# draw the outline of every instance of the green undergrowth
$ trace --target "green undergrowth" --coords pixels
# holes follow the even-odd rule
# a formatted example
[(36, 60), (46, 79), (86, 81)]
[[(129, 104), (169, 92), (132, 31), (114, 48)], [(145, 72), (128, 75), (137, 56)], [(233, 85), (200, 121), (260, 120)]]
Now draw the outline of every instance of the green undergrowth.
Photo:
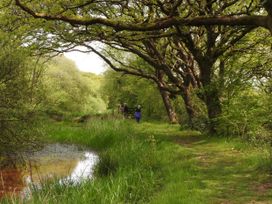
[(66, 123), (47, 123), (43, 125), (44, 131), (47, 132), (46, 142), (56, 142), (69, 144), (70, 143), (82, 145), (97, 152), (99, 156), (99, 162), (95, 169), (95, 180), (85, 182), (78, 185), (60, 185), (57, 181), (49, 181), (43, 185), (42, 190), (34, 191), (31, 200), (26, 201), (26, 203), (106, 203), (143, 203), (148, 202), (152, 194), (158, 189), (160, 182), (160, 175), (158, 174), (160, 166), (156, 148), (152, 140), (142, 134), (137, 133), (133, 123), (129, 121), (119, 120), (111, 120), (107, 121), (95, 120), (86, 124)]
[(150, 123), (146, 122), (138, 124), (131, 121), (118, 120), (106, 121), (91, 121), (86, 124), (62, 123), (44, 123), (44, 130), (48, 136), (44, 139), (48, 142), (73, 143), (85, 146), (98, 152), (100, 160), (95, 170), (95, 179), (78, 185), (61, 185), (55, 181), (48, 181), (41, 190), (34, 191), (31, 199), (24, 202), (28, 203), (111, 203), (131, 203), (176, 204), (228, 203), (272, 203), (272, 182), (269, 172), (271, 165), (268, 148), (264, 147), (258, 148), (236, 139), (205, 136), (196, 131), (181, 131), (179, 125), (172, 125), (161, 123)]

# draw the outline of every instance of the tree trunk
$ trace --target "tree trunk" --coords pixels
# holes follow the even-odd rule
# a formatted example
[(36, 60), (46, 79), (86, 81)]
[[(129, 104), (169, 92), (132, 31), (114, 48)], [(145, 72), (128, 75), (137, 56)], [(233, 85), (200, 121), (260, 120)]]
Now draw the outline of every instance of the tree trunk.
[(159, 88), (161, 96), (163, 100), (164, 105), (168, 115), (169, 120), (171, 124), (175, 124), (179, 122), (178, 121), (177, 118), (176, 113), (173, 106), (172, 107), (171, 101), (169, 96), (170, 94), (166, 91), (160, 88)]
[(195, 112), (193, 107), (192, 102), (189, 91), (189, 87), (184, 88), (182, 89), (182, 93), (181, 95), (184, 101), (185, 106), (188, 117), (188, 123), (191, 128), (193, 128), (193, 119), (195, 116)]
[(214, 63), (215, 59), (214, 61), (211, 57), (210, 59), (206, 59), (201, 65), (200, 67), (201, 71), (201, 81), (203, 86), (204, 92), (203, 101), (204, 101), (208, 111), (209, 126), (209, 130), (210, 134), (216, 134), (217, 132), (218, 121), (217, 120), (219, 116), (220, 116), (222, 112), (220, 98), (220, 94), (218, 85), (214, 84), (213, 83), (211, 77), (212, 79), (212, 67)]
[(217, 120), (218, 118), (221, 114), (222, 113), (221, 104), (219, 97), (219, 92), (215, 87), (213, 90), (209, 90), (209, 92), (207, 92), (205, 98), (206, 96), (206, 104), (208, 112), (209, 124), (209, 132), (212, 134), (216, 134), (217, 132), (218, 121)]

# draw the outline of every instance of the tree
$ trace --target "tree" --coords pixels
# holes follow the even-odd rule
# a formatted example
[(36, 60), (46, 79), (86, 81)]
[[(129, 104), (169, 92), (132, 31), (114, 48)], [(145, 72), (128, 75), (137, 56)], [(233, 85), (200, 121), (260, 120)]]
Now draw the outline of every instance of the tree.
[(74, 63), (63, 56), (60, 56), (53, 59), (47, 63), (47, 68), (44, 74), (45, 75), (43, 81), (44, 87), (44, 91), (46, 96), (44, 102), (43, 101), (45, 111), (50, 115), (61, 117), (58, 119), (63, 119), (65, 116), (68, 117), (79, 115), (94, 113), (100, 113), (105, 111), (105, 102), (103, 101), (99, 92), (99, 85), (103, 81), (97, 76), (85, 73), (86, 74), (81, 73), (76, 67)]
[(108, 70), (104, 75), (105, 79), (104, 80), (103, 92), (106, 97), (107, 95), (108, 105), (110, 109), (116, 110), (116, 109), (120, 103), (127, 103), (128, 107), (134, 111), (134, 108), (139, 104), (143, 107), (142, 112), (143, 110), (143, 115), (145, 119), (151, 119), (164, 120), (168, 117), (168, 113), (167, 113), (162, 100), (161, 99), (160, 93), (157, 88), (155, 84), (150, 81), (146, 80), (146, 79), (124, 74), (110, 70)]
[[(74, 4), (68, 3), (56, 4), (56, 2), (50, 1), (44, 1), (41, 5), (39, 1), (29, 3), (21, 0), (14, 0), (17, 6), (34, 17), (49, 20), (66, 22), (75, 25), (81, 25), (85, 26), (96, 25), (103, 25), (111, 27), (117, 30), (144, 31), (158, 30), (175, 26), (200, 26), (223, 25), (238, 26), (263, 27), (271, 31), (272, 31), (272, 1), (270, 0), (227, 1), (214, 1), (210, 0), (204, 1), (170, 1), (157, 1), (159, 0), (142, 2), (146, 10), (150, 10), (155, 9), (161, 13), (167, 13), (167, 15), (160, 15), (154, 20), (148, 23), (148, 14), (146, 18), (138, 19), (136, 24), (134, 21), (136, 16), (132, 15), (140, 2), (136, 1), (119, 0), (114, 2), (102, 1), (84, 1)], [(189, 13), (196, 7), (200, 6), (204, 8), (212, 7), (214, 3), (219, 9), (214, 16), (204, 15), (191, 16)], [(238, 5), (244, 5), (245, 11), (234, 11), (228, 10), (228, 14), (223, 11), (226, 9)], [(266, 15), (262, 15), (263, 12), (256, 12), (254, 14), (247, 12), (252, 6), (257, 8), (258, 10), (262, 9), (266, 9)], [(107, 14), (113, 10), (113, 7), (116, 12), (116, 19), (108, 18)], [(180, 10), (188, 10), (188, 15), (181, 16), (177, 15)], [(130, 13), (129, 22), (127, 18), (123, 19), (123, 13)]]
[[(271, 0), (266, 0), (261, 2), (257, 0), (239, 1), (224, 1), (220, 0), (216, 1), (153, 1), (149, 2), (127, 1), (117, 1), (113, 2), (103, 1), (96, 1), (80, 2), (74, 5), (62, 4), (52, 4), (52, 1), (48, 1), (41, 5), (34, 1), (31, 5), (20, 0), (16, 0), (16, 5), (20, 7), (22, 10), (36, 18), (52, 21), (63, 22), (52, 27), (60, 27), (63, 29), (59, 33), (63, 34), (63, 30), (71, 30), (66, 36), (69, 43), (72, 35), (77, 36), (78, 43), (87, 42), (103, 38), (109, 40), (113, 37), (120, 36), (130, 40), (129, 43), (133, 41), (139, 41), (140, 38), (150, 39), (151, 38), (160, 38), (166, 36), (177, 36), (177, 40), (186, 50), (190, 52), (196, 64), (194, 73), (199, 74), (198, 80), (202, 90), (199, 95), (206, 104), (210, 121), (210, 132), (216, 132), (216, 121), (222, 111), (221, 106), (220, 95), (214, 75), (215, 75), (216, 64), (221, 56), (244, 36), (255, 28), (260, 26), (271, 30)], [(163, 70), (169, 78), (172, 74), (168, 68)]]
[[(90, 48), (96, 53), (107, 62), (108, 65), (114, 70), (118, 72), (122, 72), (124, 74), (136, 76), (140, 79), (138, 80), (145, 79), (151, 82), (155, 83), (161, 96), (163, 103), (169, 119), (169, 122), (174, 124), (178, 122), (174, 107), (173, 106), (170, 99), (171, 91), (169, 87), (164, 80), (163, 73), (159, 72), (155, 68), (155, 70), (147, 63), (143, 59), (129, 53), (126, 53), (127, 55), (123, 52), (118, 54), (117, 50), (111, 49), (111, 52), (107, 52), (107, 56), (100, 53), (95, 50), (96, 49)], [(120, 58), (124, 58), (126, 56), (126, 60), (121, 61), (116, 59)], [(150, 98), (151, 96), (147, 96), (143, 95), (142, 97)], [(116, 57), (120, 55), (122, 57)], [(133, 84), (136, 86), (136, 83)], [(154, 91), (151, 92), (154, 93)]]
[(43, 97), (41, 90), (41, 76), (43, 69), (40, 63), (34, 58), (29, 58), (29, 50), (18, 45), (16, 41), (11, 42), (10, 40), (11, 36), (4, 32), (0, 32), (1, 45), (0, 56), (0, 126), (1, 134), (0, 139), (1, 143), (0, 152), (1, 159), (13, 156), (18, 153), (38, 147), (36, 142), (39, 135), (35, 128), (36, 114), (39, 109), (39, 106)]
[(221, 58), (221, 64), (223, 64), (221, 76), (217, 87), (224, 87), (221, 91), (221, 97), (223, 112), (222, 116), (219, 118), (220, 122), (220, 134), (235, 135), (239, 135), (246, 138), (259, 141), (264, 139), (268, 141), (271, 140), (271, 134), (269, 134), (269, 126), (271, 119), (271, 106), (268, 102), (271, 95), (271, 90), (269, 93), (269, 82), (271, 79), (271, 47), (269, 43), (271, 41), (271, 37), (261, 29), (259, 29), (249, 34), (242, 40), (238, 43)]
[[(220, 93), (215, 79), (217, 76), (216, 68), (215, 66), (221, 56), (253, 29), (253, 27), (243, 28), (235, 28), (215, 26), (213, 27), (209, 26), (192, 28), (187, 28), (176, 26), (174, 31), (166, 33), (166, 37), (161, 35), (156, 37), (149, 37), (150, 34), (143, 34), (136, 40), (126, 33), (117, 34), (113, 31), (107, 30), (107, 34), (94, 38), (107, 44), (114, 44), (124, 48), (137, 55), (149, 63), (157, 72), (165, 74), (180, 90), (186, 104), (188, 115), (192, 118), (194, 114), (188, 91), (191, 84), (192, 83), (202, 89), (200, 97), (206, 104), (210, 121), (210, 132), (216, 132), (216, 121), (222, 112), (221, 108)], [(198, 15), (215, 14), (227, 10), (230, 5), (222, 8), (217, 6), (217, 2), (214, 2), (209, 5), (196, 5), (193, 15)], [(167, 56), (176, 56), (177, 63), (167, 60), (166, 54), (169, 44), (176, 45)], [(254, 12), (256, 8), (253, 6), (248, 8), (247, 12)], [(139, 76), (144, 73), (135, 69)], [(162, 11), (164, 15), (168, 15), (167, 11)], [(187, 66), (192, 63), (191, 67)], [(150, 14), (150, 18), (154, 17)], [(118, 71), (125, 71), (124, 69)], [(153, 32), (152, 34), (156, 36)], [(162, 38), (167, 38), (166, 40)], [(161, 42), (166, 41), (166, 43)]]

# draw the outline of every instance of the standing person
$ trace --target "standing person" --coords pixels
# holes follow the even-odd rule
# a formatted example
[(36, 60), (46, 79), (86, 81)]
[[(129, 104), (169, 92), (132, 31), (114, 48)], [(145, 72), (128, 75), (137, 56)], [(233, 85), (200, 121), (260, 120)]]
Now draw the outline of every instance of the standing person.
[(123, 115), (124, 109), (124, 107), (122, 103), (121, 102), (118, 106), (118, 113)]
[(124, 111), (124, 104), (122, 103), (120, 103), (118, 107), (118, 113), (123, 115)]
[(124, 118), (128, 118), (128, 114), (129, 110), (128, 106), (125, 102), (124, 104), (123, 109)]
[(138, 104), (135, 110), (135, 114), (134, 115), (137, 123), (139, 123), (141, 118), (141, 106), (139, 105)]

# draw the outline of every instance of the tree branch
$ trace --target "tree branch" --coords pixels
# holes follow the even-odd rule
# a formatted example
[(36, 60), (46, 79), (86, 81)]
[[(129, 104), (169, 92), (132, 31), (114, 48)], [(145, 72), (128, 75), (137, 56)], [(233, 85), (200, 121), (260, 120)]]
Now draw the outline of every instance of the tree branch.
[[(153, 21), (148, 23), (144, 22), (139, 23), (131, 22), (127, 23), (126, 21), (122, 20), (109, 19), (98, 17), (89, 17), (75, 16), (75, 17), (60, 15), (52, 15), (45, 13), (39, 13), (34, 11), (19, 0), (15, 0), (16, 5), (26, 12), (31, 15), (35, 18), (39, 18), (54, 21), (61, 21), (69, 23), (72, 25), (93, 25), (97, 24), (111, 27), (117, 30), (140, 31), (145, 31), (158, 30), (168, 28), (174, 26), (198, 26), (209, 25), (242, 26), (246, 26), (263, 27), (269, 29), (272, 33), (272, 18), (270, 10), (270, 4), (266, 3), (265, 6), (267, 8), (270, 15), (268, 16), (260, 16), (256, 15), (248, 16), (214, 16), (216, 17), (203, 16), (190, 18), (174, 17), (169, 17), (159, 18)], [(272, 0), (266, 0), (270, 2)]]

